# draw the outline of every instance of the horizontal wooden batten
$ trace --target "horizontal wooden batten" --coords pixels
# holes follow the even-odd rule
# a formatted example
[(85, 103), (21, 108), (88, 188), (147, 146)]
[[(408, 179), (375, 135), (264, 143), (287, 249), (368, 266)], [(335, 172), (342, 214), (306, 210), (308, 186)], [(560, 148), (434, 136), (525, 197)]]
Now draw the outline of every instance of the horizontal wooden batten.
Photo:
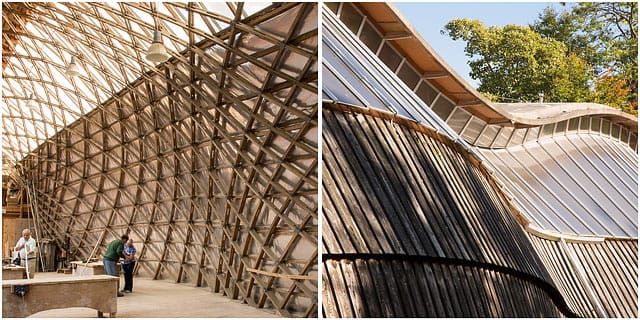
[(447, 263), (410, 259), (395, 259), (400, 257), (393, 257), (368, 258), (364, 256), (360, 258), (334, 260), (330, 258), (323, 262), (323, 285), (334, 290), (323, 299), (323, 312), (325, 317), (347, 317), (351, 318), (378, 317), (534, 317), (576, 317), (567, 308), (557, 308), (553, 298), (562, 301), (557, 291), (543, 282), (535, 284), (528, 280), (489, 267), (464, 264)]

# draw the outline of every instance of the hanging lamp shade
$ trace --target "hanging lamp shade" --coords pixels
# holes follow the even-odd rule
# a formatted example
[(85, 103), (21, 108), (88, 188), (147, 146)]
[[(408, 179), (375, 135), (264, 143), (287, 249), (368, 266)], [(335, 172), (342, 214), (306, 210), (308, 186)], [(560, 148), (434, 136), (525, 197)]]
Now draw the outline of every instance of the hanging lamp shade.
[(25, 105), (25, 106), (27, 109), (31, 109), (38, 108), (38, 106), (35, 100), (34, 99), (34, 95), (35, 94), (31, 93)]
[(166, 61), (169, 57), (169, 56), (162, 42), (162, 36), (159, 30), (154, 31), (153, 41), (146, 54), (146, 59), (152, 62), (157, 63), (161, 63)]
[(75, 60), (75, 58), (76, 57), (72, 56), (69, 64), (65, 72), (65, 75), (69, 77), (77, 77), (81, 75), (80, 69)]

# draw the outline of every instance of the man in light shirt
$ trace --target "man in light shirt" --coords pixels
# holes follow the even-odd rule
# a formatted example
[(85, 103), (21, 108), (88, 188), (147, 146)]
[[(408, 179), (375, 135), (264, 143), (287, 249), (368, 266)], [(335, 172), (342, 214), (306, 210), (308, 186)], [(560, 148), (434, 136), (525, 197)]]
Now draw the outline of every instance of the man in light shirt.
[(15, 247), (15, 250), (19, 250), (19, 256), (21, 260), (21, 266), (25, 267), (27, 271), (27, 275), (28, 279), (33, 278), (36, 270), (36, 241), (31, 236), (30, 229), (24, 229), (22, 232), (23, 237), (18, 241)]

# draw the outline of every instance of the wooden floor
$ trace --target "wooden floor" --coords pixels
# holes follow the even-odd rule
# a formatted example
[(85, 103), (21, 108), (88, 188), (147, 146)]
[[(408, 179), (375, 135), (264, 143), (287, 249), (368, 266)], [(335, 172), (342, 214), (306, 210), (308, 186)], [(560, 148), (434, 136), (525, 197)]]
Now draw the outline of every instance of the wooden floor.
[[(210, 292), (205, 289), (159, 280), (155, 281), (147, 278), (134, 278), (134, 292), (127, 294), (123, 297), (118, 298), (118, 318), (214, 318), (218, 317), (231, 318), (237, 317), (246, 318), (264, 318), (277, 316), (267, 310), (258, 309), (228, 298), (219, 294)], [(97, 312), (89, 308), (69, 308), (43, 311), (30, 316), (30, 318), (97, 318)], [(70, 277), (72, 276), (55, 273), (38, 273), (36, 277)]]

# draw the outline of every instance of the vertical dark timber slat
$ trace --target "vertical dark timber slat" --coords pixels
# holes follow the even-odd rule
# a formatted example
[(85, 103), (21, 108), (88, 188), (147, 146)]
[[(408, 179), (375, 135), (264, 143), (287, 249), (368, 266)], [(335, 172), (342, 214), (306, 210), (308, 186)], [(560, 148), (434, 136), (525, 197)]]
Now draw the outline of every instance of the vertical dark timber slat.
[(345, 284), (340, 261), (329, 261), (327, 264), (327, 272), (331, 280), (332, 287), (335, 292), (335, 296), (337, 304), (337, 309), (340, 317), (349, 318), (353, 318), (353, 312), (351, 302), (350, 290)]
[(412, 226), (411, 230), (417, 238), (415, 244), (417, 254), (422, 255), (427, 254), (424, 244), (431, 242), (425, 234), (433, 234), (425, 229), (428, 225), (422, 223), (417, 216), (422, 216), (421, 209), (416, 204), (416, 197), (412, 190), (411, 185), (405, 175), (405, 164), (400, 162), (398, 159), (401, 155), (384, 124), (380, 119), (369, 117), (373, 130), (380, 144), (382, 152), (386, 156), (381, 165), (390, 180), (391, 186), (395, 191), (395, 196), (397, 196), (405, 209), (401, 212), (406, 216), (408, 223)]
[[(407, 134), (407, 142), (410, 144), (418, 164), (419, 175), (424, 179), (424, 184), (429, 191), (424, 192), (430, 195), (430, 200), (437, 208), (434, 215), (428, 222), (434, 224), (434, 230), (438, 230), (438, 237), (447, 238), (453, 237), (455, 230), (447, 227), (444, 221), (446, 215), (454, 212), (452, 202), (448, 201), (442, 190), (440, 183), (441, 179), (440, 175), (436, 171), (436, 167), (428, 152), (424, 152), (425, 143), (429, 143), (423, 139), (426, 137), (414, 132), (411, 134)], [(453, 244), (450, 244), (449, 241), (437, 241), (439, 251), (438, 256), (445, 256), (445, 252), (451, 252)]]
[[(410, 136), (410, 131), (403, 126), (396, 125), (392, 123), (389, 125), (383, 122), (378, 123), (389, 137), (393, 138), (400, 151), (400, 156), (405, 159), (399, 159), (404, 163), (408, 164), (407, 177), (416, 188), (415, 196), (418, 202), (415, 206), (417, 207), (416, 213), (424, 220), (424, 228), (429, 238), (429, 242), (424, 244), (426, 246), (427, 254), (431, 256), (442, 256), (444, 252), (452, 250), (447, 241), (441, 241), (440, 239), (450, 237), (447, 227), (441, 228), (444, 224), (440, 220), (445, 211), (439, 199), (433, 195), (433, 187), (429, 175), (425, 174), (421, 165), (416, 158), (419, 153), (415, 151), (414, 146), (407, 142), (407, 136)], [(410, 141), (414, 140), (409, 138)]]
[(442, 145), (436, 140), (430, 137), (421, 137), (427, 142), (419, 145), (424, 149), (422, 154), (426, 156), (428, 160), (427, 164), (432, 170), (432, 179), (437, 185), (439, 190), (447, 190), (448, 192), (440, 192), (439, 197), (444, 202), (448, 204), (448, 211), (442, 212), (443, 221), (442, 226), (452, 234), (447, 237), (457, 239), (451, 243), (457, 244), (455, 253), (456, 257), (463, 259), (481, 259), (477, 247), (478, 240), (472, 241), (467, 241), (467, 237), (474, 236), (473, 230), (465, 220), (465, 216), (464, 212), (469, 210), (465, 201), (456, 201), (456, 199), (465, 199), (461, 195), (464, 191), (461, 186), (457, 181), (455, 175), (452, 175), (448, 166), (452, 164), (446, 153), (447, 147)]
[(350, 298), (353, 309), (353, 317), (358, 318), (364, 317), (366, 314), (366, 304), (364, 300), (364, 296), (362, 288), (360, 283), (358, 279), (356, 268), (356, 261), (345, 261), (341, 263), (346, 284), (349, 289), (350, 294)]
[[(369, 252), (371, 247), (374, 251), (379, 251), (376, 239), (373, 235), (369, 227), (367, 222), (361, 214), (363, 205), (361, 201), (356, 200), (361, 197), (361, 192), (352, 192), (352, 189), (358, 188), (359, 184), (355, 183), (348, 183), (348, 181), (358, 181), (356, 170), (340, 170), (340, 168), (349, 168), (351, 165), (348, 159), (341, 157), (339, 163), (334, 167), (336, 172), (342, 173), (336, 177), (337, 181), (337, 185), (345, 186), (345, 188), (341, 188), (335, 197), (345, 197), (345, 199), (340, 201), (336, 201), (336, 205), (339, 205), (343, 208), (338, 208), (342, 214), (340, 216), (347, 228), (350, 229), (350, 234), (358, 245), (355, 252)], [(335, 135), (332, 136), (336, 139), (336, 145), (327, 147), (342, 148), (346, 148), (350, 145), (349, 138), (338, 131), (334, 131)], [(334, 192), (337, 190), (329, 190)], [(345, 152), (344, 154), (350, 154)]]
[(412, 298), (408, 274), (408, 270), (405, 268), (404, 261), (398, 261), (390, 261), (389, 266), (391, 271), (394, 275), (395, 280), (396, 278), (395, 284), (397, 285), (398, 293), (397, 297), (400, 299), (399, 304), (403, 304), (405, 311), (404, 317), (406, 317), (417, 314), (415, 304)]
[(358, 139), (352, 141), (358, 141), (360, 145), (355, 151), (358, 158), (358, 162), (364, 165), (363, 174), (367, 173), (367, 183), (362, 183), (364, 190), (367, 194), (369, 200), (373, 203), (372, 207), (375, 211), (375, 216), (379, 217), (382, 230), (386, 230), (393, 245), (392, 252), (405, 252), (410, 253), (415, 252), (414, 241), (409, 242), (401, 241), (398, 235), (410, 234), (412, 238), (414, 234), (409, 232), (410, 228), (404, 221), (403, 216), (398, 212), (402, 207), (398, 200), (390, 194), (386, 176), (383, 171), (373, 167), (377, 162), (378, 149), (376, 148), (375, 139), (371, 134), (366, 134), (366, 130), (370, 131), (366, 122), (366, 118), (360, 116), (355, 118), (358, 120), (359, 126), (354, 125), (353, 127)]
[[(364, 183), (358, 184), (363, 194), (358, 196), (368, 201), (362, 201), (363, 211), (367, 216), (363, 218), (369, 222), (369, 227), (375, 230), (382, 231), (381, 233), (376, 232), (375, 241), (379, 243), (379, 248), (372, 251), (378, 253), (385, 252), (394, 252), (391, 246), (393, 245), (397, 250), (403, 246), (399, 242), (392, 234), (388, 234), (384, 229), (391, 230), (391, 226), (387, 223), (385, 218), (381, 223), (379, 217), (383, 209), (379, 202), (385, 202), (384, 200), (380, 200), (375, 197), (367, 197), (367, 195), (373, 195), (372, 188), (379, 188), (377, 179), (370, 177), (375, 171), (370, 160), (364, 154), (368, 152), (366, 149), (367, 142), (371, 137), (361, 132), (360, 122), (363, 117), (358, 114), (352, 114), (344, 117), (348, 120), (349, 127), (343, 127), (348, 141), (362, 141), (359, 144), (349, 143), (354, 152), (352, 154), (356, 156), (358, 160), (355, 164), (350, 165), (356, 173), (356, 176), (360, 177), (360, 181), (369, 181), (369, 183)], [(392, 237), (391, 241), (386, 238)], [(371, 206), (364, 206), (369, 204)]]
[(436, 317), (446, 317), (448, 313), (442, 301), (447, 301), (441, 296), (438, 284), (438, 279), (435, 274), (433, 269), (435, 264), (424, 264), (423, 269), (425, 273), (425, 283), (427, 291), (429, 292), (432, 298), (432, 314)]
[[(462, 306), (465, 313), (471, 315), (475, 318), (479, 317), (478, 314), (478, 310), (475, 305), (476, 301), (479, 297), (475, 291), (473, 286), (469, 282), (469, 276), (465, 270), (465, 266), (461, 265), (451, 265), (450, 268), (458, 277), (458, 285), (456, 288), (458, 297), (462, 302)], [(459, 288), (464, 288), (462, 290)]]
[(323, 297), (323, 317), (332, 318), (339, 317), (339, 310), (338, 312), (339, 305), (335, 297), (335, 292), (333, 289), (333, 281), (331, 278), (332, 274), (329, 273), (328, 264), (332, 263), (332, 260), (327, 262), (323, 262), (322, 277), (322, 289), (324, 294)]
[[(397, 217), (402, 221), (400, 225), (404, 227), (403, 234), (405, 234), (409, 241), (405, 241), (405, 248), (409, 254), (419, 254), (422, 250), (421, 242), (423, 239), (416, 232), (414, 228), (416, 221), (412, 221), (410, 216), (412, 211), (409, 206), (409, 202), (404, 193), (399, 191), (404, 189), (402, 185), (393, 182), (398, 182), (399, 180), (394, 170), (395, 165), (385, 146), (385, 142), (377, 131), (377, 126), (371, 117), (366, 117), (361, 124), (364, 130), (370, 132), (368, 141), (371, 146), (368, 155), (372, 159), (371, 164), (380, 166), (377, 168), (373, 168), (373, 172), (377, 173), (382, 187), (384, 191), (384, 197), (389, 199), (395, 209), (388, 214), (392, 217)], [(395, 222), (393, 225), (395, 230), (397, 225)]]
[[(323, 208), (323, 213), (328, 220), (328, 221), (333, 227), (338, 241), (337, 245), (345, 252), (357, 252), (354, 245), (347, 230), (348, 226), (342, 222), (341, 211), (334, 210), (336, 205), (341, 206), (341, 203), (334, 203), (340, 201), (340, 199), (334, 199), (334, 197), (341, 197), (339, 191), (340, 189), (334, 181), (333, 176), (335, 174), (340, 174), (339, 169), (340, 166), (335, 158), (339, 155), (328, 152), (323, 154), (323, 176), (326, 182), (323, 181), (323, 198), (330, 200), (328, 205), (332, 207), (325, 210)], [(330, 147), (337, 146), (332, 142), (334, 138), (333, 135), (323, 134), (323, 143)], [(336, 193), (336, 195), (332, 197), (332, 193)]]
[(405, 288), (400, 287), (398, 283), (402, 275), (395, 277), (394, 264), (398, 262), (393, 260), (389, 261), (379, 260), (380, 267), (384, 276), (387, 288), (388, 288), (389, 296), (394, 312), (395, 317), (407, 317), (407, 309), (408, 307), (404, 305), (403, 300), (403, 296), (402, 298), (399, 292)]
[(416, 315), (418, 317), (428, 317), (427, 312), (424, 303), (426, 300), (423, 296), (423, 294), (420, 289), (420, 282), (424, 279), (416, 275), (416, 268), (420, 265), (412, 262), (405, 261), (401, 261), (404, 267), (404, 272), (407, 279), (407, 285), (410, 289), (409, 294), (409, 298), (414, 306), (415, 310), (412, 315)]
[[(342, 226), (334, 226), (335, 220), (331, 220), (329, 219), (331, 212), (335, 212), (331, 199), (327, 197), (327, 192), (325, 183), (323, 180), (323, 209), (322, 216), (323, 232), (322, 236), (323, 250), (323, 254), (328, 253), (338, 253), (345, 252), (341, 247), (341, 242), (337, 239), (340, 239), (339, 235), (342, 230)], [(330, 174), (327, 172), (323, 172), (323, 176)], [(324, 171), (327, 165), (323, 165), (323, 169)]]
[(379, 298), (380, 304), (382, 311), (381, 317), (393, 318), (399, 316), (395, 311), (396, 306), (393, 305), (393, 302), (387, 286), (387, 281), (384, 276), (382, 269), (381, 262), (373, 259), (369, 259), (368, 262), (369, 268), (369, 272), (373, 274), (374, 286), (376, 292)]
[(451, 315), (455, 315), (460, 314), (459, 306), (457, 300), (450, 296), (455, 293), (449, 290), (448, 286), (452, 280), (448, 279), (455, 275), (449, 275), (445, 276), (443, 273), (443, 267), (447, 267), (439, 263), (435, 263), (430, 267), (432, 268), (435, 282), (442, 300), (440, 301), (450, 301), (455, 303), (443, 303), (446, 311), (445, 314)]
[[(380, 314), (378, 307), (378, 298), (372, 291), (373, 287), (369, 273), (367, 269), (367, 265), (365, 261), (361, 259), (357, 259), (352, 262), (352, 266), (354, 274), (353, 275), (358, 283), (359, 283), (362, 294), (362, 306), (359, 313), (358, 312), (358, 317), (363, 318), (367, 318), (372, 316), (372, 314), (376, 315)], [(372, 312), (371, 310), (375, 310)]]
[(355, 262), (356, 277), (357, 275), (361, 284), (364, 298), (364, 308), (363, 312), (362, 317), (373, 317), (381, 315), (383, 313), (380, 309), (380, 300), (379, 300), (376, 288), (374, 285), (373, 278), (369, 270), (369, 265), (367, 261), (362, 259), (356, 259)]
[(476, 304), (476, 309), (477, 307), (479, 317), (490, 317), (491, 313), (489, 307), (489, 301), (486, 292), (483, 287), (481, 275), (480, 276), (481, 271), (470, 267), (465, 267), (465, 271), (469, 277), (469, 281), (472, 287), (472, 292), (476, 293), (472, 298)]
[(361, 146), (355, 150), (358, 162), (363, 164), (363, 175), (366, 179), (367, 183), (362, 183), (362, 187), (368, 198), (372, 207), (372, 225), (383, 231), (384, 239), (388, 241), (389, 245), (381, 245), (385, 253), (397, 252), (398, 253), (411, 252), (412, 249), (406, 249), (406, 244), (397, 236), (406, 233), (399, 222), (398, 224), (395, 212), (395, 207), (389, 201), (385, 201), (386, 198), (381, 197), (384, 193), (382, 183), (383, 179), (378, 179), (379, 170), (375, 170), (373, 166), (375, 162), (374, 158), (366, 155), (372, 155), (376, 153), (372, 148), (373, 143), (371, 134), (367, 134), (368, 125), (366, 119), (363, 115), (353, 114), (355, 121), (351, 126), (352, 132), (358, 139), (354, 141), (362, 141)]

